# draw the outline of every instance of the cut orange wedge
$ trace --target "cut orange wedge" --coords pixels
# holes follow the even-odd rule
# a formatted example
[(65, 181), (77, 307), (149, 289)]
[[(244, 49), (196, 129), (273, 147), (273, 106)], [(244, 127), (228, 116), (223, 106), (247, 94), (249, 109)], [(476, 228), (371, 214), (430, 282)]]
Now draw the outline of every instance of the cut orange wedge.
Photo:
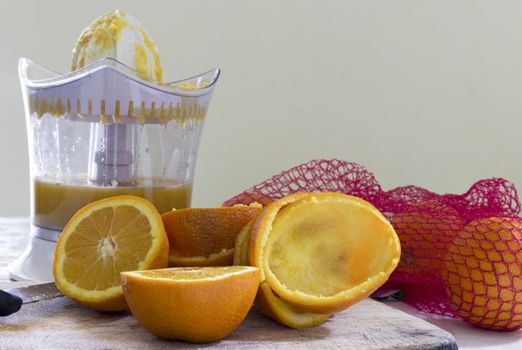
[(369, 203), (359, 198), (337, 193), (301, 193), (286, 197), (267, 206), (253, 225), (249, 246), (249, 263), (260, 268), (262, 273), (261, 277), (278, 297), (300, 310), (321, 314), (326, 314), (340, 311), (369, 295), (386, 281), (397, 265), (400, 257), (400, 245), (399, 240), (392, 226), (380, 212)]
[(159, 214), (154, 206), (144, 198), (133, 196), (118, 196), (91, 203), (78, 211), (67, 224), (57, 243), (54, 257), (53, 272), (55, 283), (62, 293), (84, 305), (96, 309), (110, 311), (127, 309), (121, 286), (120, 271), (141, 270), (166, 267), (168, 262), (168, 240)]
[(254, 300), (259, 284), (258, 268), (242, 266), (224, 267), (171, 268), (145, 271), (127, 272), (122, 273), (122, 282), (126, 300), (133, 315), (143, 327), (155, 335), (162, 338), (184, 340), (192, 342), (209, 342), (223, 338), (232, 332), (246, 316)]

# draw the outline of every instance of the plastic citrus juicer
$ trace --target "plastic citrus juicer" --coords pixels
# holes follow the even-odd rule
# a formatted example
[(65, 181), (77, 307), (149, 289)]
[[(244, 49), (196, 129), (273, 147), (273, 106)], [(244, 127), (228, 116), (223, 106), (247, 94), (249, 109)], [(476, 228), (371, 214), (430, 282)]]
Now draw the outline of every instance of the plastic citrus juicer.
[[(68, 74), (60, 75), (44, 68), (23, 57), (18, 64), (24, 102), (28, 135), (31, 187), (31, 228), (30, 237), (25, 253), (8, 266), (11, 277), (18, 280), (53, 281), (51, 269), (56, 241), (68, 221), (78, 209), (95, 200), (125, 194), (141, 196), (151, 201), (161, 213), (177, 208), (190, 207), (194, 169), (201, 132), (213, 89), (220, 72), (218, 68), (192, 78), (172, 83), (162, 83), (153, 78), (159, 72), (156, 65), (143, 66), (143, 52), (136, 44), (137, 49), (130, 59), (123, 54), (125, 64), (118, 59), (122, 56), (118, 51), (111, 54), (117, 58), (106, 57), (96, 60)], [(121, 44), (126, 48), (139, 40), (150, 48), (150, 40), (142, 28), (137, 39), (134, 31), (130, 31), (129, 16), (120, 11), (114, 11), (97, 20), (93, 25), (111, 15), (110, 28), (114, 31), (114, 23), (120, 25), (120, 33), (112, 33), (113, 39), (129, 42)], [(154, 63), (154, 52), (145, 52), (145, 58)], [(112, 40), (116, 50), (122, 50), (120, 43)], [(94, 58), (88, 51), (85, 57)], [(109, 26), (102, 23), (102, 29)]]

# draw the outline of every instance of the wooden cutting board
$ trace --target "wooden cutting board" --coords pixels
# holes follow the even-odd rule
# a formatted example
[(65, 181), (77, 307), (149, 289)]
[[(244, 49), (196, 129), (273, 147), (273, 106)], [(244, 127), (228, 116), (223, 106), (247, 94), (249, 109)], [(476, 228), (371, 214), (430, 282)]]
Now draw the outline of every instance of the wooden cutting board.
[(191, 349), (204, 347), (234, 349), (386, 349), (457, 349), (455, 339), (447, 332), (427, 322), (409, 315), (379, 302), (367, 299), (334, 316), (322, 325), (307, 330), (294, 330), (277, 324), (253, 309), (236, 331), (221, 341), (209, 344), (195, 344), (162, 340), (145, 331), (129, 313), (110, 314), (98, 312), (82, 307), (66, 297), (61, 297), (56, 299), (27, 304), (17, 313), (0, 319), (0, 349), (140, 349)]

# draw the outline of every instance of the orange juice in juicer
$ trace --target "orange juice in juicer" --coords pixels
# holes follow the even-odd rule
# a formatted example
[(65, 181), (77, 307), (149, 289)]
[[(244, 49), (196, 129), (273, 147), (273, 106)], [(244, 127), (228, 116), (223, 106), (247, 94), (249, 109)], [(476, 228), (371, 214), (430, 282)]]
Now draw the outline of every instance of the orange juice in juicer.
[(95, 200), (125, 194), (141, 196), (152, 202), (161, 213), (177, 208), (190, 207), (194, 168), (203, 124), (213, 90), (220, 73), (218, 68), (188, 79), (171, 83), (162, 83), (158, 52), (146, 32), (137, 21), (122, 11), (117, 10), (101, 17), (83, 32), (74, 51), (72, 73), (63, 75), (52, 72), (24, 58), (20, 59), (19, 70), (25, 109), (28, 135), (31, 187), (31, 233), (29, 243), (23, 255), (9, 265), (10, 277), (19, 280), (52, 281), (51, 265), (56, 241), (67, 222), (78, 209)]

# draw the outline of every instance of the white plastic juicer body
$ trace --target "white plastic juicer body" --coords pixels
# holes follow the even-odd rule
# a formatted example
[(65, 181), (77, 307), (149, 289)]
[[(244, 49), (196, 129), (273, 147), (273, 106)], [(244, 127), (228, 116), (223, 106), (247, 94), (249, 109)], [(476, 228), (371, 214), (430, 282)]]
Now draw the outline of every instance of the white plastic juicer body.
[(36, 185), (71, 187), (107, 193), (104, 197), (115, 191), (128, 191), (132, 194), (138, 193), (153, 202), (160, 211), (171, 210), (175, 203), (169, 209), (154, 202), (158, 197), (151, 188), (161, 185), (167, 189), (182, 186), (189, 188), (185, 205), (190, 204), (190, 193), (199, 142), (203, 124), (213, 90), (220, 73), (219, 68), (182, 81), (166, 84), (143, 80), (136, 71), (111, 58), (105, 58), (70, 74), (60, 75), (41, 67), (26, 59), (20, 59), (19, 70), (27, 123), (31, 180), (31, 238), (25, 253), (9, 266), (11, 277), (20, 280), (52, 281), (51, 268), (55, 244), (64, 225), (63, 215), (70, 216), (69, 210), (76, 210), (87, 203), (75, 202), (68, 192), (47, 192), (35, 189)]

